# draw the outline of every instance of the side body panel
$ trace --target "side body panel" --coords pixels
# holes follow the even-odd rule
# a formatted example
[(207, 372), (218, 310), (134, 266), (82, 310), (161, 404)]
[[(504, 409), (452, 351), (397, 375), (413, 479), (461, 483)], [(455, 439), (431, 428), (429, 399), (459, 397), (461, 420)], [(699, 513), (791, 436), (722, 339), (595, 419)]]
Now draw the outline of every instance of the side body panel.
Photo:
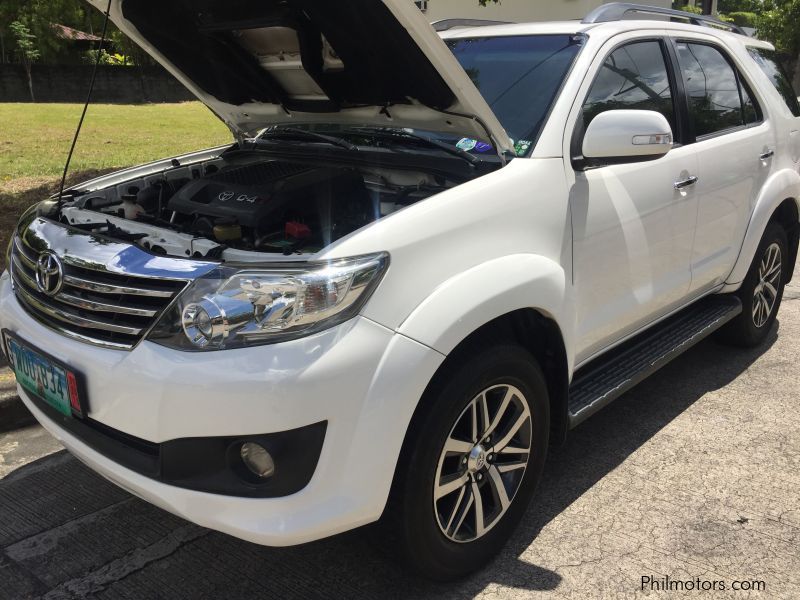
[(778, 206), (788, 199), (793, 199), (800, 210), (800, 118), (793, 115), (769, 79), (748, 55), (746, 48), (739, 45), (730, 45), (729, 48), (747, 77), (752, 81), (755, 91), (762, 100), (762, 108), (774, 131), (774, 155), (769, 159), (771, 168), (770, 174), (755, 195), (744, 235), (735, 261), (726, 277), (723, 292), (732, 292), (737, 290), (743, 281), (755, 255), (756, 250), (766, 227)]
[[(487, 315), (499, 316), (523, 308), (535, 308), (545, 316), (561, 324), (571, 318), (573, 310), (566, 274), (561, 266), (549, 259), (539, 255), (515, 254), (490, 260), (452, 278), (437, 288), (434, 293), (419, 305), (399, 327), (399, 333), (421, 342), (447, 355), (467, 335), (487, 323)], [(459, 319), (452, 319), (454, 306), (459, 306)], [(492, 291), (485, 294), (476, 293), (476, 290)], [(571, 343), (571, 336), (567, 335), (565, 340), (567, 344)], [(570, 355), (570, 346), (565, 349)]]
[(767, 225), (778, 207), (785, 199), (793, 199), (797, 205), (800, 213), (800, 174), (796, 169), (785, 168), (774, 173), (762, 188), (758, 197), (755, 202), (755, 208), (750, 218), (741, 248), (734, 266), (727, 276), (722, 292), (732, 292), (738, 290), (748, 271)]
[(716, 287), (723, 282), (732, 269), (738, 255), (757, 198), (770, 174), (772, 161), (759, 159), (760, 154), (774, 148), (774, 133), (769, 122), (758, 126), (696, 142), (699, 164), (697, 190), (699, 201), (697, 208), (697, 229), (692, 254), (692, 290), (702, 292)]
[[(770, 177), (778, 160), (774, 157), (765, 160), (759, 159), (762, 154), (776, 149), (776, 123), (772, 116), (771, 104), (764, 95), (765, 88), (753, 79), (748, 66), (754, 66), (739, 43), (728, 43), (726, 39), (695, 32), (672, 33), (671, 39), (680, 45), (686, 42), (711, 46), (733, 64), (744, 82), (746, 90), (761, 110), (762, 122), (698, 138), (692, 145), (698, 154), (697, 211), (697, 227), (692, 253), (692, 292), (701, 294), (718, 287), (729, 274), (736, 260), (760, 191)], [(726, 66), (726, 72), (719, 74), (720, 79), (710, 72), (703, 82), (709, 94), (709, 86), (722, 86), (728, 71)], [(694, 65), (694, 53), (689, 51), (678, 56), (681, 67), (687, 69)], [(728, 90), (710, 88), (723, 93)]]
[(577, 174), (570, 198), (573, 213), (575, 254), (574, 278), (577, 317), (576, 348), (579, 362), (685, 303), (691, 278), (689, 264), (697, 196), (691, 187), (680, 190), (673, 189), (673, 183), (696, 173), (696, 158), (691, 146), (674, 150), (658, 161), (609, 166)]
[(578, 127), (581, 108), (595, 77), (609, 53), (624, 44), (665, 38), (664, 30), (641, 30), (613, 36), (595, 50), (580, 87), (575, 91), (562, 142), (563, 166), (570, 191), (570, 203), (573, 222), (574, 256), (573, 279), (576, 311), (575, 362), (581, 364), (686, 303), (691, 279), (690, 262), (698, 197), (692, 185), (678, 190), (673, 185), (695, 174), (697, 170), (696, 151), (690, 146), (674, 148), (664, 157), (656, 160), (606, 166), (585, 171), (576, 171), (570, 160), (573, 132)]
[(478, 327), (513, 310), (533, 307), (556, 321), (563, 334), (565, 346), (570, 347), (575, 318), (571, 295), (571, 222), (560, 159), (527, 159), (517, 158), (502, 169), (399, 211), (368, 228), (338, 241), (321, 258), (350, 256), (367, 252), (369, 248), (384, 248), (391, 254), (391, 265), (381, 284), (363, 311), (363, 315), (446, 354)]

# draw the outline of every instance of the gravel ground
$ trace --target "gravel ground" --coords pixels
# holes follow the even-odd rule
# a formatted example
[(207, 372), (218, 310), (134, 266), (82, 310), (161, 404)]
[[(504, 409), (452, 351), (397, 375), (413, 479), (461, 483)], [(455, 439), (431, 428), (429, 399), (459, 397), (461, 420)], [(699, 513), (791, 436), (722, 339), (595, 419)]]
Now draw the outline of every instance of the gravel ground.
[[(197, 598), (301, 597), (306, 598), (637, 598), (641, 597), (800, 598), (800, 413), (796, 410), (800, 397), (797, 354), (800, 331), (800, 281), (788, 288), (776, 330), (762, 349), (749, 351), (735, 350), (705, 341), (572, 432), (566, 445), (552, 452), (542, 486), (519, 530), (501, 556), (474, 577), (444, 587), (416, 579), (373, 548), (363, 530), (295, 548), (265, 549), (195, 526), (143, 503), (99, 478), (65, 452), (36, 424), (10, 430), (9, 423), (25, 424), (24, 414), (8, 421), (0, 411), (0, 597)], [(717, 591), (659, 592), (641, 582), (644, 576), (656, 582), (699, 580)], [(731, 591), (734, 582), (764, 582), (764, 591)]]

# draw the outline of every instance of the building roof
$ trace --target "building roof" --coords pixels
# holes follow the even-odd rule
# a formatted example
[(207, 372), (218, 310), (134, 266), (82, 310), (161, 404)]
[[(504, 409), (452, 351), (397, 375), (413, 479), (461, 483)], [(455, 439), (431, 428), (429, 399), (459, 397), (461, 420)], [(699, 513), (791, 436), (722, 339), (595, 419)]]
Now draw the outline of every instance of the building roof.
[(100, 42), (102, 38), (61, 24), (50, 24), (57, 37), (68, 40), (79, 41)]

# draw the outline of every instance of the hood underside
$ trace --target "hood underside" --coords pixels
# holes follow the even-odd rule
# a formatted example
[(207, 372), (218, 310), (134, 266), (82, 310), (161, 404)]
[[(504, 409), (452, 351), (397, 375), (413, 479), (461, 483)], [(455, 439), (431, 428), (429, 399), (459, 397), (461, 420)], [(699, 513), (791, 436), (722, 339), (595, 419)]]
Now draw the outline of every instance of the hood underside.
[[(155, 5), (149, 0), (112, 0), (111, 18), (119, 28), (176, 76), (239, 135), (249, 135), (269, 125), (321, 122), (426, 129), (473, 137), (492, 143), (500, 151), (511, 149), (507, 134), (459, 64), (413, 3), (408, 0), (224, 0), (163, 0)], [(105, 9), (105, 0), (90, 0), (98, 8)]]

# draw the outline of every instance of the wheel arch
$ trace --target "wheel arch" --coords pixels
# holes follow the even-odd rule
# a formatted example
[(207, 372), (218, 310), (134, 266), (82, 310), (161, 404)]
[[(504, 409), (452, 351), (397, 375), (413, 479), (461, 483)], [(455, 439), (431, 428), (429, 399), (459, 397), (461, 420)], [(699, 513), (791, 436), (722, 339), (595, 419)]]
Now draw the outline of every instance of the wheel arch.
[(788, 253), (789, 269), (787, 274), (786, 283), (792, 280), (795, 265), (798, 253), (798, 247), (800, 244), (800, 210), (797, 208), (800, 203), (796, 198), (787, 198), (780, 204), (774, 212), (770, 220), (778, 223), (783, 227), (786, 232), (788, 241)]
[[(728, 292), (737, 290), (747, 274), (768, 223), (777, 219), (786, 229), (790, 244), (790, 257), (792, 266), (797, 255), (798, 223), (800, 208), (800, 174), (790, 169), (783, 169), (772, 176), (762, 189), (757, 200), (748, 225), (738, 258), (731, 272), (726, 279), (726, 287), (721, 291)], [(795, 227), (792, 231), (792, 221)]]
[(506, 256), (488, 261), (445, 282), (402, 323), (398, 332), (434, 349), (447, 357), (431, 379), (415, 411), (424, 410), (424, 402), (431, 386), (450, 362), (457, 361), (464, 351), (480, 343), (510, 342), (524, 347), (535, 357), (547, 378), (551, 404), (551, 439), (558, 444), (564, 440), (567, 428), (567, 392), (571, 369), (571, 341), (568, 329), (561, 325), (570, 321), (571, 304), (565, 271), (557, 263), (543, 256), (523, 254)]
[(508, 343), (523, 347), (534, 357), (545, 375), (549, 396), (551, 421), (550, 426), (550, 439), (553, 444), (560, 444), (564, 442), (568, 428), (567, 408), (569, 380), (566, 348), (560, 327), (555, 320), (535, 308), (523, 308), (501, 315), (484, 324), (464, 338), (451, 352), (433, 376), (414, 414), (417, 417), (417, 411), (424, 412), (426, 403), (433, 401), (432, 397), (435, 393), (435, 382), (452, 363), (462, 360), (464, 356), (480, 348)]

